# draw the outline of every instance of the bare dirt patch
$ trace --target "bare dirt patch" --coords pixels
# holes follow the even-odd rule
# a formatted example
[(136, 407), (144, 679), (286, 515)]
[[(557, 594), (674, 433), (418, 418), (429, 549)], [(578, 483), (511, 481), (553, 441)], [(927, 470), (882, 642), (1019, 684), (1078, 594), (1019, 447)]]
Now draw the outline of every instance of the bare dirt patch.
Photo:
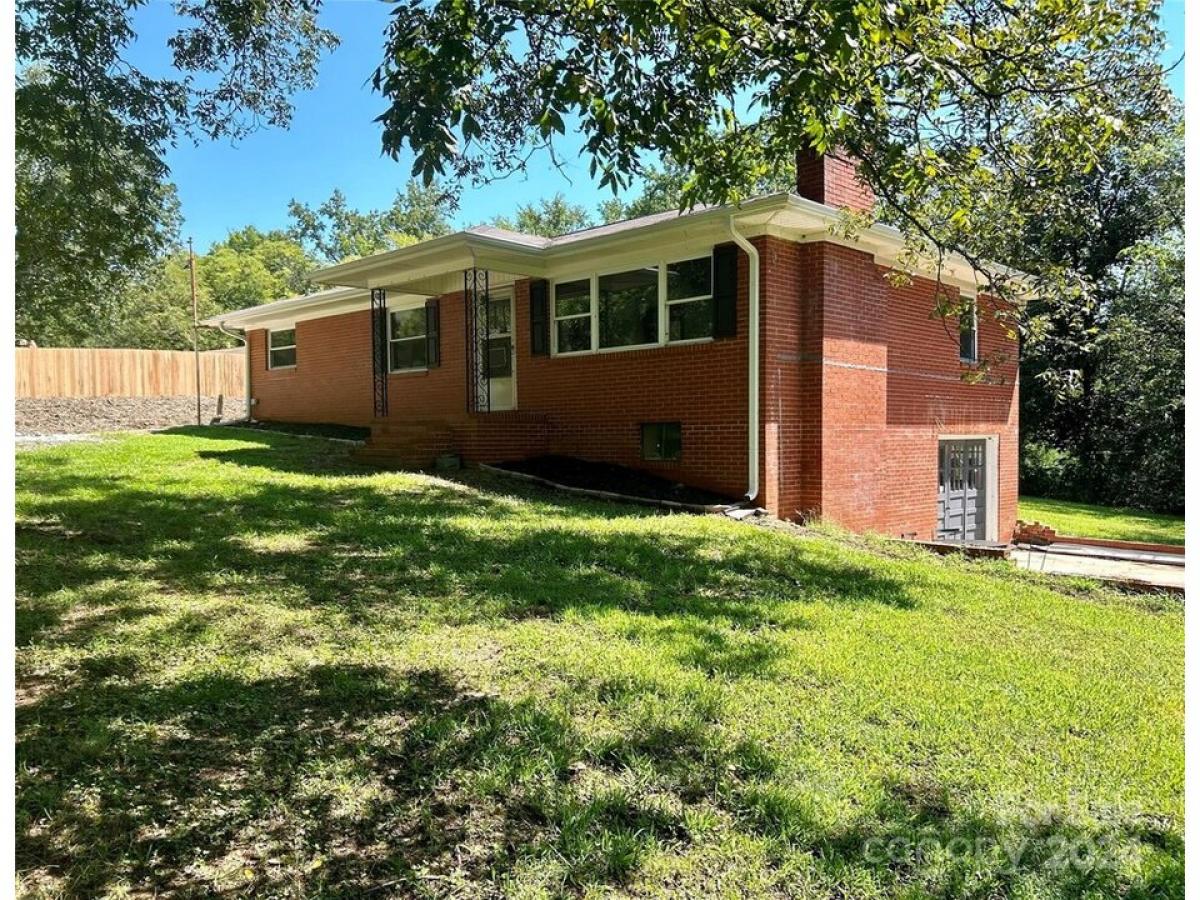
[[(16, 435), (80, 434), (94, 432), (140, 430), (196, 423), (195, 396), (176, 396), (170, 397), (27, 398), (17, 398), (16, 403)], [(240, 398), (224, 398), (221, 415), (226, 422), (244, 417), (245, 402)], [(218, 414), (218, 397), (201, 397), (201, 421), (208, 425)]]

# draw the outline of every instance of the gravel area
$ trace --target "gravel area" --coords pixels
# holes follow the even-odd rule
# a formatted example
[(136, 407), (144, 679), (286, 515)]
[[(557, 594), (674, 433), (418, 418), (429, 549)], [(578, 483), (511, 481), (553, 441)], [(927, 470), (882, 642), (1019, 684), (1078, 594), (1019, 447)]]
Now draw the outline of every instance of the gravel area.
[[(25, 398), (16, 398), (16, 432), (17, 436), (28, 435), (77, 434), (94, 432), (150, 429), (180, 425), (195, 424), (195, 397), (179, 397)], [(223, 418), (226, 422), (244, 417), (245, 402), (240, 398), (224, 398)], [(217, 397), (201, 398), (202, 420), (206, 425), (217, 416)]]

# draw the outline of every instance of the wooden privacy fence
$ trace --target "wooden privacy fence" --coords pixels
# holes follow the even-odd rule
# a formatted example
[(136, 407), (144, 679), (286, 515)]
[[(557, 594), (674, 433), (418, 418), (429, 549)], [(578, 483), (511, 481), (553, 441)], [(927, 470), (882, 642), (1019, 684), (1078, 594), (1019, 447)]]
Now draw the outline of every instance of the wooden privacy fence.
[[(129, 396), (135, 397), (190, 396), (196, 394), (195, 361), (191, 351), (117, 349), (16, 348), (16, 397), (21, 398)], [(203, 395), (242, 398), (245, 388), (245, 362), (243, 353), (239, 347), (236, 351), (209, 351), (200, 353), (200, 390)]]

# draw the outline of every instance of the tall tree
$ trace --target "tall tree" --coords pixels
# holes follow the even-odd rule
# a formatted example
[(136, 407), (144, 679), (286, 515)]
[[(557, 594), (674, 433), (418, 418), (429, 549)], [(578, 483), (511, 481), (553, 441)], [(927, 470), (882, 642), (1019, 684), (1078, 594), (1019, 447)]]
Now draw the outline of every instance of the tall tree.
[(16, 299), (18, 327), (38, 339), (64, 317), (94, 315), (117, 296), (118, 289), (172, 243), (177, 217), (163, 154), (179, 139), (238, 137), (264, 125), (282, 126), (291, 119), (290, 95), (313, 84), (319, 58), (337, 39), (316, 23), (319, 0), (220, 3), (182, 0), (174, 5), (182, 26), (167, 39), (172, 65), (167, 75), (151, 75), (131, 63), (126, 52), (135, 39), (134, 15), (143, 0), (17, 0), (15, 40), (18, 74), (15, 96), (16, 152), (18, 162)]
[(499, 227), (524, 233), (553, 237), (588, 227), (593, 224), (591, 216), (582, 205), (570, 203), (562, 193), (558, 192), (552, 198), (543, 198), (536, 204), (519, 204), (513, 219), (501, 216), (494, 219), (493, 224)]
[[(109, 347), (130, 347), (152, 349), (191, 350), (193, 337), (189, 259), (186, 251), (176, 248), (145, 268), (123, 288), (120, 302), (102, 318), (91, 323), (67, 342), (74, 346)], [(197, 307), (201, 318), (218, 313), (221, 309), (202, 277), (197, 278)], [(231, 345), (231, 341), (216, 330), (201, 328), (199, 334), (201, 350)], [(196, 271), (202, 271), (199, 259)]]
[(351, 207), (341, 189), (335, 189), (328, 199), (314, 208), (293, 199), (289, 204), (289, 215), (293, 221), (288, 234), (324, 262), (332, 264), (409, 244), (415, 241), (448, 233), (450, 229), (449, 216), (458, 205), (454, 193), (442, 185), (433, 184), (426, 186), (410, 180), (403, 190), (398, 190), (390, 206), (386, 209), (361, 211)]
[(690, 171), (682, 193), (683, 204), (736, 201), (762, 177), (786, 165), (798, 148), (845, 150), (862, 160), (862, 173), (918, 251), (935, 257), (953, 250), (974, 261), (992, 292), (1005, 292), (1013, 280), (983, 260), (1000, 230), (1022, 228), (1028, 212), (1069, 178), (1096, 165), (1112, 136), (1159, 115), (1167, 95), (1158, 58), (1162, 43), (1153, 0), (1124, 0), (1103, 4), (1033, 0), (836, 0), (782, 4), (742, 0), (679, 3), (674, 0), (560, 2), (555, 0), (443, 0), (396, 4), (385, 58), (373, 83), (391, 104), (381, 117), (384, 151), (397, 156), (406, 145), (414, 151), (413, 173), (429, 180), (447, 171), (480, 179), (525, 168), (531, 147), (554, 148), (570, 117), (577, 119), (593, 176), (614, 190), (626, 187), (643, 171), (648, 153), (671, 158)]
[(318, 264), (295, 239), (282, 230), (263, 232), (252, 225), (230, 232), (225, 240), (216, 244), (201, 258), (197, 271), (221, 310), (235, 309), (289, 296), (308, 293), (315, 289), (306, 277)]
[[(1048, 294), (1034, 302), (1039, 327), (1028, 330), (1022, 353), (1022, 436), (1026, 451), (1025, 488), (1084, 499), (1139, 505), (1182, 506), (1182, 324), (1183, 130), (1178, 114), (1159, 127), (1128, 135), (1108, 149), (1100, 165), (1072, 180), (1061, 204), (1041, 210), (1007, 250), (1018, 262), (1024, 253), (1056, 262), (1076, 288)], [(1156, 462), (1147, 470), (1138, 462), (1137, 453)]]

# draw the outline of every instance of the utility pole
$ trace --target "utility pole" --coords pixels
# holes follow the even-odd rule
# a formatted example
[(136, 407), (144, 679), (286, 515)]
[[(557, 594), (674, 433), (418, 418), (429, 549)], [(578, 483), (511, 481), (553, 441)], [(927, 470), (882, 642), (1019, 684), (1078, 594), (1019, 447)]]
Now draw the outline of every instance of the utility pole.
[(200, 354), (198, 342), (198, 313), (196, 283), (196, 268), (193, 241), (189, 236), (188, 241), (189, 249), (191, 298), (193, 318), (193, 339), (195, 370), (196, 398), (196, 422), (198, 426), (202, 424), (201, 401), (201, 390), (200, 381), (201, 373)]

